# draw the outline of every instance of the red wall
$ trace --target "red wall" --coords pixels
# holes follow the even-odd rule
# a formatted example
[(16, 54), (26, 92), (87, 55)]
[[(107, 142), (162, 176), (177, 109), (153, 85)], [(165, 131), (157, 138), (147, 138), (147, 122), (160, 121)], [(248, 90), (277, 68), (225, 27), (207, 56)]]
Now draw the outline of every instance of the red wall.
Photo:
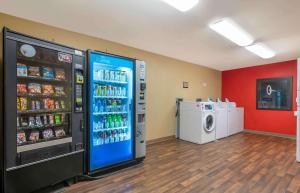
[[(244, 107), (245, 111), (245, 122), (244, 127), (245, 129), (254, 130), (284, 134), (292, 135), (296, 135), (296, 119), (293, 113), (296, 109), (296, 101), (295, 103), (296, 95), (297, 73), (297, 64), (296, 60), (291, 61), (283, 62), (252, 67), (233, 70), (225, 71), (222, 72), (222, 97), (223, 99), (227, 98), (231, 101), (235, 101), (238, 106)], [(293, 78), (293, 111), (260, 110), (256, 110), (256, 79), (262, 78), (281, 77), (286, 77), (291, 75)]]

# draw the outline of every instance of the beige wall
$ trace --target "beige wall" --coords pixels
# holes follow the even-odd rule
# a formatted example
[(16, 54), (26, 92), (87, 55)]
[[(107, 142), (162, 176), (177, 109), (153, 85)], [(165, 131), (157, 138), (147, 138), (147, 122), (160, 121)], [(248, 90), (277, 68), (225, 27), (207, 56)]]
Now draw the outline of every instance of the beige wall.
[[(90, 49), (105, 51), (111, 53), (144, 60), (147, 65), (147, 122), (147, 139), (149, 140), (174, 135), (175, 129), (175, 101), (176, 97), (182, 97), (188, 99), (201, 98), (206, 98), (210, 95), (213, 99), (221, 95), (221, 72), (197, 65), (184, 62), (148, 52), (126, 46), (116, 43), (57, 28), (6, 15), (0, 13), (0, 28), (5, 26), (15, 31), (28, 34), (33, 36), (63, 44), (85, 50)], [(182, 81), (189, 81), (189, 89), (182, 89)], [(2, 33), (1, 35), (0, 63), (2, 66)], [(203, 86), (203, 83), (207, 83), (207, 87)], [(201, 52), (198, 56), (201, 57)]]

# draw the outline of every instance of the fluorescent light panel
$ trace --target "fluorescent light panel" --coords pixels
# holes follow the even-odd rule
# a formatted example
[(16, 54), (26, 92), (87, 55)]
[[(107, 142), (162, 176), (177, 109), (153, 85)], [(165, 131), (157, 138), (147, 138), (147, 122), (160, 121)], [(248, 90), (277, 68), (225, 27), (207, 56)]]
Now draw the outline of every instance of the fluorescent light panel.
[(161, 0), (164, 2), (175, 8), (180, 11), (183, 12), (190, 10), (192, 8), (197, 4), (198, 4), (199, 0)]
[(225, 18), (222, 19), (217, 21), (209, 25), (210, 28), (221, 35), (240, 46), (246, 46), (251, 45), (254, 41), (250, 34), (249, 34), (238, 25), (236, 23), (229, 19)]
[(246, 49), (256, 55), (257, 55), (262, 58), (266, 59), (271, 58), (275, 56), (275, 52), (273, 51), (265, 45), (261, 43), (258, 43), (245, 47)]

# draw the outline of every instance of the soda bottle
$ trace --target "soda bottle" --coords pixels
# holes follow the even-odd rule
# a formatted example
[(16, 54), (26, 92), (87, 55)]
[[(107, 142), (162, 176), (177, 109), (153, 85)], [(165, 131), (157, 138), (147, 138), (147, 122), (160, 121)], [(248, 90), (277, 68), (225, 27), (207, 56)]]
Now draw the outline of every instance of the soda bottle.
[(97, 113), (98, 111), (97, 99), (96, 101), (94, 98), (94, 104), (93, 102), (94, 106), (94, 112)]
[(123, 125), (122, 124), (122, 120), (121, 115), (117, 115), (117, 119), (118, 127), (122, 127)]
[(111, 110), (111, 100), (107, 100), (106, 107), (106, 112), (110, 112)]
[(103, 101), (103, 106), (102, 104), (103, 108), (103, 111), (101, 112), (107, 112), (107, 103), (105, 99)]
[(99, 101), (99, 112), (103, 112), (104, 108), (103, 109), (103, 105), (100, 99)]
[(110, 96), (110, 86), (108, 84), (106, 87), (106, 96)]
[(123, 126), (126, 127), (127, 125), (127, 120), (126, 116), (123, 116)]
[(100, 110), (102, 106), (101, 100), (97, 99), (99, 100), (97, 100), (98, 112), (101, 112), (101, 110)]
[(116, 130), (115, 129), (111, 131), (112, 137), (111, 136), (112, 142), (111, 140), (112, 143), (116, 142)]
[(124, 97), (126, 96), (126, 88), (124, 86), (121, 90), (121, 96)]
[(98, 85), (98, 91), (99, 89), (98, 94), (98, 96), (101, 96), (102, 94), (102, 86)]
[(103, 131), (100, 131), (99, 134), (98, 138), (99, 136), (99, 145), (102, 145), (104, 142), (103, 135)]
[(115, 76), (116, 81), (120, 81), (120, 71), (116, 71)]
[(99, 119), (99, 123), (98, 126), (99, 124), (99, 129), (102, 130), (104, 125), (103, 124), (103, 118), (101, 116)]
[(105, 84), (103, 87), (104, 92), (103, 90), (103, 96), (108, 96), (107, 91), (107, 86)]
[(110, 80), (113, 81), (115, 80), (115, 73), (112, 69), (110, 72)]
[(113, 86), (111, 88), (111, 96), (116, 96), (116, 88), (117, 87)]
[(125, 72), (123, 71), (121, 71), (120, 76), (120, 80), (121, 82), (125, 82)]
[(123, 105), (122, 106), (122, 110), (123, 112), (127, 112), (127, 105), (125, 104)]
[(107, 117), (108, 121), (108, 128), (111, 128), (112, 126), (112, 120), (111, 115), (108, 115), (108, 119)]
[(98, 80), (103, 80), (104, 70), (102, 69), (101, 68), (98, 72)]
[(109, 131), (105, 131), (105, 136), (104, 134), (105, 140), (105, 144), (109, 144), (109, 138), (110, 136)]
[(104, 127), (102, 128), (107, 129), (108, 127), (108, 121), (106, 116), (104, 116), (103, 119)]
[(109, 80), (109, 70), (104, 70), (104, 78), (105, 80)]
[(118, 130), (115, 130), (115, 142), (119, 142), (120, 141), (119, 137), (119, 133)]
[(111, 115), (111, 128), (114, 128), (115, 127), (114, 116), (115, 115)]
[(113, 117), (114, 127), (119, 127), (117, 120), (117, 115), (114, 115)]

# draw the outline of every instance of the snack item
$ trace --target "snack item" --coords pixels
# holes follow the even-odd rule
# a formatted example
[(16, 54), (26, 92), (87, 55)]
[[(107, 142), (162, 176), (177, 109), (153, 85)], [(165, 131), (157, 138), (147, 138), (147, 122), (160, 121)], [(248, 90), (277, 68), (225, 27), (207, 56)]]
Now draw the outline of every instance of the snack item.
[(36, 125), (35, 126), (36, 121), (35, 123), (35, 118), (31, 116), (29, 118), (28, 124), (29, 122), (28, 126), (31, 127), (35, 127)]
[(23, 64), (17, 63), (17, 76), (27, 76), (27, 66)]
[(54, 94), (53, 86), (51, 85), (42, 85), (44, 95), (45, 94)]
[(54, 134), (52, 129), (47, 129), (42, 132), (44, 140), (45, 139), (49, 139), (55, 136), (54, 135)]
[(28, 66), (28, 76), (34, 76), (39, 77), (40, 75), (40, 68), (38, 67), (32, 66)]
[(43, 126), (43, 124), (40, 116), (36, 116), (35, 120), (36, 126), (40, 126), (39, 127)]
[(61, 114), (61, 123), (64, 123), (65, 121), (65, 114)]
[(55, 101), (55, 109), (60, 109), (59, 101)]
[(49, 116), (48, 114), (49, 120), (49, 124), (52, 125), (54, 124), (54, 116), (50, 114)]
[(28, 118), (24, 117), (21, 117), (21, 126), (23, 127), (27, 127), (28, 125)]
[(56, 86), (55, 89), (55, 93), (58, 95), (65, 95), (64, 88), (59, 86)]
[(43, 118), (43, 124), (46, 125), (48, 124), (48, 120), (47, 115), (43, 115), (42, 118), (43, 116), (42, 120)]
[(22, 132), (18, 132), (17, 135), (17, 144), (20, 145), (26, 142), (26, 137), (25, 132), (21, 131)]
[(17, 97), (17, 110), (22, 111), (27, 110), (27, 99), (24, 97)]
[(37, 110), (40, 110), (41, 108), (41, 102), (39, 101), (35, 101), (35, 106)]
[(27, 93), (27, 88), (26, 84), (17, 84), (17, 93), (18, 93), (22, 94)]
[(41, 76), (40, 71), (40, 67), (33, 66), (29, 66), (27, 67), (28, 75), (29, 76), (40, 77)]
[(55, 78), (61, 80), (65, 80), (66, 79), (65, 74), (65, 70), (61, 68), (57, 68), (56, 70), (55, 68)]
[(61, 129), (56, 129), (55, 132), (55, 136), (59, 138), (60, 137), (64, 137), (66, 134), (64, 130), (65, 129), (59, 128)]
[(35, 110), (35, 101), (31, 101), (31, 110)]
[(43, 100), (44, 104), (44, 108), (47, 109), (54, 109), (55, 108), (55, 104), (53, 99), (47, 98)]
[(39, 131), (33, 131), (30, 133), (29, 140), (30, 141), (35, 142), (39, 140)]
[(41, 92), (41, 85), (37, 83), (29, 83), (28, 85), (28, 89), (29, 93), (34, 94), (40, 94)]
[(32, 100), (31, 103), (31, 110), (40, 110), (41, 108), (41, 106), (40, 101), (36, 100)]
[(65, 109), (65, 104), (63, 100), (61, 101), (60, 102), (61, 108), (64, 109)]
[(59, 114), (55, 114), (55, 124), (59, 125), (59, 124), (63, 123), (61, 121), (61, 116)]
[(45, 67), (42, 69), (43, 77), (46, 78), (54, 78), (54, 73), (52, 68)]

